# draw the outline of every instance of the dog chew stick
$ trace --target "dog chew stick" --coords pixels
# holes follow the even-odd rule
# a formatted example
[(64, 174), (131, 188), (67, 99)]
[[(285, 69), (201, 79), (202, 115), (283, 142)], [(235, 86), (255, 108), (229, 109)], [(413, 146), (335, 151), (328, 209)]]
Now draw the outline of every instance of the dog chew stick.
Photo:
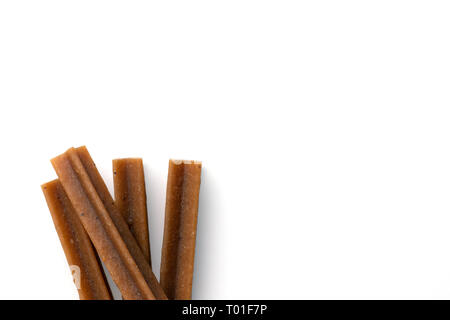
[(71, 148), (66, 152), (56, 157), (51, 160), (53, 166), (83, 226), (95, 247), (100, 257), (109, 271), (113, 280), (121, 292), (124, 299), (155, 299), (154, 295), (147, 284), (143, 276), (126, 246), (112, 220), (95, 189), (74, 148)]
[(169, 299), (186, 300), (191, 299), (195, 249), (199, 195), (201, 176), (201, 163), (193, 161), (170, 160), (169, 165), (166, 200), (166, 204), (160, 276), (161, 284)]
[(141, 158), (126, 158), (122, 159), (114, 159), (112, 163), (113, 167), (114, 193), (115, 204), (127, 223), (143, 254), (151, 267), (151, 261), (147, 212), (147, 201), (143, 163)]
[(80, 300), (110, 300), (112, 299), (108, 284), (97, 256), (92, 246), (92, 244), (77, 215), (59, 180), (54, 180), (41, 186), (57, 232), (67, 260), (71, 270), (74, 274), (74, 281), (78, 290)]
[(113, 199), (106, 185), (99, 172), (86, 147), (82, 147), (76, 148), (76, 152), (79, 158), (104, 206), (109, 213), (112, 220), (115, 226), (119, 232), (128, 249), (151, 290), (157, 299), (166, 300), (167, 298), (161, 286), (155, 276), (150, 266), (136, 240), (133, 236), (126, 222), (117, 208)]

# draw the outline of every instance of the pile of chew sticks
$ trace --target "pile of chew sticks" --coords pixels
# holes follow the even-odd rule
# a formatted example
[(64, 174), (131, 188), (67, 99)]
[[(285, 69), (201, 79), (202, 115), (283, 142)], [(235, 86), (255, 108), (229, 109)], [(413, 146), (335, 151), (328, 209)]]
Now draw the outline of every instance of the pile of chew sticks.
[(79, 293), (80, 299), (112, 299), (112, 295), (100, 261), (102, 261), (121, 293), (123, 299), (191, 299), (199, 193), (201, 170), (201, 162), (170, 160), (167, 185), (165, 221), (161, 261), (160, 284), (153, 273), (151, 265), (144, 172), (141, 159), (113, 159), (114, 193), (114, 200), (85, 146), (70, 149), (51, 160), (57, 175), (57, 179), (42, 185), (42, 189)]

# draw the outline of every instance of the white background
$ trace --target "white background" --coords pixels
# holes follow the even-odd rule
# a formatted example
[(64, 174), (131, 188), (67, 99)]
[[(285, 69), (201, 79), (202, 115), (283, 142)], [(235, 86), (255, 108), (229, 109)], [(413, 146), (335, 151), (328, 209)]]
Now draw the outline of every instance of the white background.
[(448, 1), (50, 1), (0, 1), (0, 128), (1, 146), (0, 299), (77, 299), (77, 292), (39, 185), (56, 177), (48, 160), (72, 146), (86, 145), (111, 188), (111, 160), (118, 157), (143, 156), (147, 176), (151, 243), (155, 273), (159, 275), (168, 158), (202, 159), (203, 167), (193, 298), (200, 299), (330, 299), (450, 298), (450, 5)]

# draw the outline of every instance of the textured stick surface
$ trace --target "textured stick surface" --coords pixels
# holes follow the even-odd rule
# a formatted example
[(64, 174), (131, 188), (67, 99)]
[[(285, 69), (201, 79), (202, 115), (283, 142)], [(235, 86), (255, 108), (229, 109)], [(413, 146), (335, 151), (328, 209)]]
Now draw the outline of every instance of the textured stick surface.
[(44, 184), (41, 187), (48, 205), (54, 224), (70, 268), (74, 274), (74, 278), (79, 294), (80, 300), (112, 300), (108, 284), (91, 242), (61, 184), (59, 180), (54, 180)]
[(151, 266), (151, 260), (148, 225), (147, 212), (147, 202), (143, 163), (141, 158), (125, 158), (123, 159), (113, 159), (114, 196), (115, 204), (127, 223), (143, 254)]
[(76, 149), (77, 154), (83, 165), (93, 185), (103, 204), (109, 213), (112, 220), (115, 226), (119, 232), (128, 249), (150, 288), (157, 299), (167, 299), (166, 295), (161, 287), (137, 242), (130, 230), (126, 222), (117, 208), (113, 199), (106, 185), (94, 163), (86, 147), (83, 146)]
[(167, 185), (166, 204), (164, 232), (161, 262), (161, 284), (169, 299), (185, 300), (191, 299), (196, 237), (198, 205), (201, 175), (201, 163), (192, 161), (188, 161), (170, 160)]
[(89, 177), (79, 158), (75, 149), (71, 148), (65, 153), (52, 159), (51, 162), (83, 226), (95, 247), (100, 257), (109, 271), (113, 280), (121, 292), (124, 299), (155, 299), (153, 294), (122, 239), (109, 214), (91, 182)]

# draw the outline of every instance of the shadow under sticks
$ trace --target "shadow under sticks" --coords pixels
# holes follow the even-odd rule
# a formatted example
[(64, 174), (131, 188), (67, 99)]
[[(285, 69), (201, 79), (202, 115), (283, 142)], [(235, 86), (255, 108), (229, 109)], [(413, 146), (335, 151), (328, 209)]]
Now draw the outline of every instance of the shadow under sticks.
[(102, 263), (102, 267), (104, 271), (106, 278), (112, 294), (114, 300), (122, 300), (122, 296), (119, 289), (118, 288), (115, 283), (112, 279), (110, 274), (103, 262)]
[(167, 172), (158, 174), (157, 172), (151, 172), (151, 168), (144, 162), (144, 172), (146, 189), (147, 203), (147, 214), (151, 256), (152, 263), (151, 267), (156, 277), (159, 279), (159, 275), (161, 255), (161, 248), (163, 235), (164, 221), (165, 195), (166, 186), (164, 178), (167, 174)]
[(199, 201), (197, 232), (194, 272), (192, 295), (192, 299), (213, 299), (207, 295), (211, 292), (216, 290), (215, 285), (213, 268), (215, 264), (212, 258), (217, 256), (217, 245), (218, 241), (217, 237), (219, 233), (216, 231), (218, 227), (217, 206), (218, 195), (215, 189), (215, 184), (213, 178), (208, 173), (206, 168), (202, 166), (202, 172)]

